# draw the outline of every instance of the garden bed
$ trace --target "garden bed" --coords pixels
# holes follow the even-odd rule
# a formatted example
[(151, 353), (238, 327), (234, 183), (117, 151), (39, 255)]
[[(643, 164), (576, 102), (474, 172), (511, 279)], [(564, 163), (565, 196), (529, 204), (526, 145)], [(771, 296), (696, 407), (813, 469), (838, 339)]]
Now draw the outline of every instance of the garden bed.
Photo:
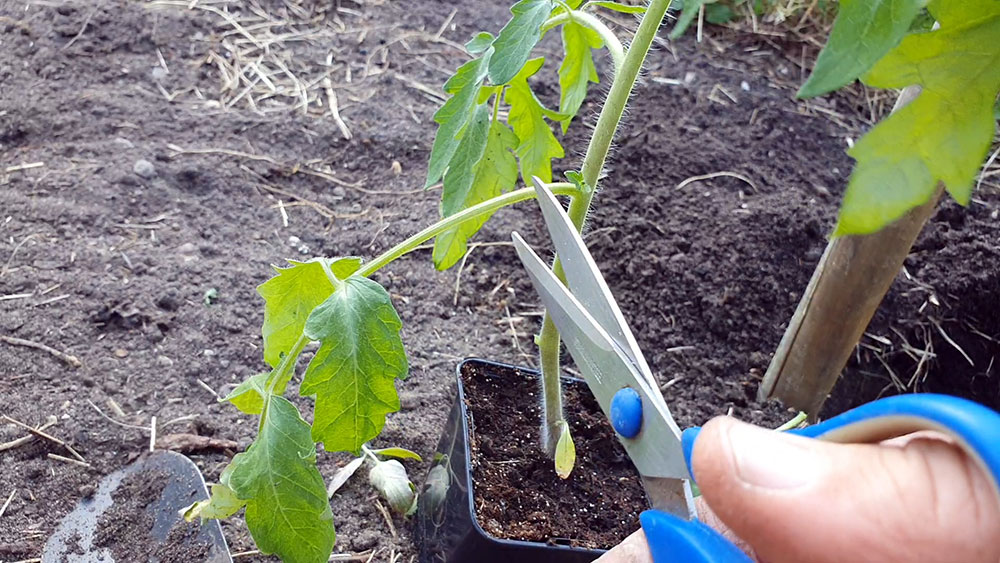
[[(254, 434), (254, 421), (215, 399), (263, 367), (259, 349), (262, 308), (254, 289), (283, 258), (354, 255), (371, 257), (437, 218), (438, 191), (420, 191), (434, 129), (431, 117), (439, 102), (434, 93), (463, 56), (457, 47), (483, 26), (495, 31), (507, 15), (505, 5), (487, 1), (339, 2), (340, 9), (275, 0), (251, 3), (275, 19), (302, 23), (272, 33), (299, 31), (304, 39), (274, 44), (273, 51), (304, 86), (306, 111), (293, 98), (253, 102), (223, 79), (240, 57), (239, 35), (218, 14), (180, 2), (0, 6), (0, 334), (0, 412), (33, 426), (57, 418), (47, 431), (71, 444), (90, 467), (46, 457), (68, 452), (42, 439), (0, 452), (0, 505), (12, 495), (0, 519), (0, 561), (34, 558), (58, 521), (104, 475), (135, 459), (148, 445), (154, 416), (161, 441), (181, 432), (220, 439), (186, 451), (212, 481), (229, 460)], [(843, 149), (865, 128), (869, 110), (852, 94), (804, 104), (791, 100), (802, 77), (802, 46), (765, 35), (710, 28), (704, 44), (688, 38), (654, 51), (612, 158), (586, 237), (682, 428), (722, 413), (773, 426), (791, 416), (778, 405), (755, 402), (757, 385), (825, 245), (851, 163)], [(986, 182), (967, 211), (946, 202), (931, 221), (875, 320), (827, 409), (829, 414), (901, 387), (959, 393), (996, 407), (1000, 404), (994, 355), (1000, 355), (1000, 190)], [(455, 362), (466, 355), (531, 365), (540, 307), (507, 240), (514, 227), (531, 240), (544, 240), (540, 216), (526, 204), (497, 214), (476, 239), (488, 244), (473, 250), (460, 272), (435, 273), (428, 252), (418, 252), (377, 275), (396, 301), (411, 362), (410, 378), (398, 385), (404, 409), (390, 418), (379, 441), (431, 455), (444, 422)], [(397, 518), (392, 531), (359, 478), (334, 496), (339, 552), (377, 550), (376, 561), (415, 554), (409, 527)], [(222, 523), (234, 552), (254, 549), (241, 518)], [(328, 71), (349, 136), (331, 117), (322, 77)], [(564, 143), (575, 156), (583, 152), (587, 129), (576, 125)], [(327, 479), (348, 456), (319, 453), (319, 469)], [(26, 347), (9, 338), (44, 344), (80, 360), (79, 369), (45, 350)], [(554, 70), (537, 91), (551, 105), (556, 94)], [(21, 428), (0, 423), (0, 443), (23, 436)], [(723, 172), (746, 177), (719, 176), (677, 187), (688, 178)], [(410, 471), (418, 481), (427, 464)]]

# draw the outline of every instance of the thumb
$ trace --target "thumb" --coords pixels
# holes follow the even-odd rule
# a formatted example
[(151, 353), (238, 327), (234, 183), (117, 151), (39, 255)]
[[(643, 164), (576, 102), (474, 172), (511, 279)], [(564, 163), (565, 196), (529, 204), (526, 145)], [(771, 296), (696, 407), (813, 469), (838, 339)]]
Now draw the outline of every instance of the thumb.
[(995, 563), (1000, 560), (1000, 503), (988, 477), (959, 447), (942, 439), (919, 436), (903, 444), (836, 444), (762, 429), (723, 416), (706, 423), (695, 441), (692, 454), (693, 473), (704, 498), (716, 515), (738, 536), (752, 546), (759, 559), (771, 563), (789, 562), (880, 561), (955, 561)]

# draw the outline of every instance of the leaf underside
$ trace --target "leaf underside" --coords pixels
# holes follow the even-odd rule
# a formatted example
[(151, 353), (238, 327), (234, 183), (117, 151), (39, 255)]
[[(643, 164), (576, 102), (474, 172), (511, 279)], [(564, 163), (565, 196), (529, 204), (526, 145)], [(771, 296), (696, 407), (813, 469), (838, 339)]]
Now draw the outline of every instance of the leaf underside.
[(258, 436), (248, 449), (234, 457), (224, 479), (235, 495), (246, 503), (245, 521), (257, 546), (264, 554), (276, 554), (286, 563), (311, 563), (328, 560), (335, 541), (333, 519), (323, 479), (316, 467), (316, 448), (310, 435), (309, 426), (301, 417), (294, 405), (282, 397), (270, 396)]
[(590, 83), (599, 83), (599, 77), (593, 60), (592, 49), (600, 49), (603, 45), (603, 41), (597, 33), (575, 22), (569, 22), (563, 25), (562, 34), (564, 57), (559, 69), (560, 97), (559, 112), (569, 117), (562, 122), (562, 130), (565, 134), (573, 115), (574, 117), (584, 101)]
[(907, 211), (928, 201), (939, 182), (943, 182), (948, 192), (963, 206), (970, 200), (974, 178), (987, 153), (996, 128), (992, 109), (1000, 86), (1000, 3), (995, 0), (935, 1), (927, 7), (940, 24), (939, 30), (908, 35), (863, 77), (865, 84), (880, 88), (901, 88), (915, 84), (921, 86), (921, 93), (916, 99), (881, 122), (858, 141), (849, 153), (857, 162), (844, 197), (836, 235), (873, 233), (903, 216)]
[(394, 381), (406, 377), (409, 367), (400, 334), (401, 322), (385, 289), (373, 280), (358, 276), (351, 276), (325, 301), (313, 311), (306, 324), (305, 333), (309, 338), (320, 341), (320, 347), (306, 369), (300, 389), (302, 396), (316, 395), (311, 438), (317, 442), (323, 442), (326, 451), (349, 451), (358, 454), (363, 444), (378, 435), (384, 426), (387, 413), (398, 411), (400, 405)]
[(520, 164), (522, 179), (530, 186), (532, 177), (537, 176), (544, 182), (552, 182), (552, 159), (564, 157), (563, 149), (545, 118), (559, 115), (545, 109), (528, 85), (528, 79), (540, 70), (544, 62), (544, 58), (536, 58), (528, 62), (512, 80), (505, 93), (505, 100), (509, 106), (508, 122), (519, 140), (516, 151)]

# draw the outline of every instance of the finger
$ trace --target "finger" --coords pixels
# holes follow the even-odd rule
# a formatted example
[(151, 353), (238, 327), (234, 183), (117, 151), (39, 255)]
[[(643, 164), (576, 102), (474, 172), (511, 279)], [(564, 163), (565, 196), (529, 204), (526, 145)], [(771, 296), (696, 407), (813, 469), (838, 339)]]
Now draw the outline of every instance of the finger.
[(626, 538), (624, 541), (597, 559), (595, 563), (653, 563), (651, 555), (644, 532), (640, 529)]
[(759, 559), (773, 563), (797, 561), (962, 561), (1000, 561), (1000, 503), (988, 478), (959, 448), (948, 442), (920, 437), (895, 446), (834, 444), (757, 428), (723, 416), (707, 423), (695, 442), (692, 457), (694, 475), (709, 506), (732, 531), (753, 546)]

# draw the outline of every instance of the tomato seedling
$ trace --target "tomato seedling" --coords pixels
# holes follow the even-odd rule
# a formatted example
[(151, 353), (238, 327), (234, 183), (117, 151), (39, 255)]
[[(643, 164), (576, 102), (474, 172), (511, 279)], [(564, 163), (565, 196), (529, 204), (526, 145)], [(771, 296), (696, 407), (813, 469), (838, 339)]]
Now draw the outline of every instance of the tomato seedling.
[[(196, 504), (189, 517), (224, 518), (245, 507), (247, 525), (260, 550), (289, 562), (327, 561), (335, 538), (328, 493), (315, 462), (317, 442), (329, 451), (349, 451), (358, 456), (333, 482), (341, 483), (369, 457), (376, 463), (369, 477), (393, 506), (402, 511), (413, 506), (412, 490), (399, 462), (378, 459), (395, 453), (369, 450), (365, 444), (380, 434), (387, 414), (400, 408), (395, 382), (407, 376), (408, 362), (400, 334), (401, 322), (387, 291), (371, 277), (376, 271), (434, 238), (434, 265), (443, 271), (462, 260), (470, 239), (496, 210), (535, 197), (534, 187), (516, 189), (519, 179), (541, 178), (555, 194), (570, 197), (568, 213), (577, 229), (582, 229), (619, 122), (647, 54), (671, 2), (654, 0), (644, 7), (594, 0), (520, 0), (511, 9), (512, 17), (496, 36), (482, 31), (465, 45), (471, 56), (443, 86), (449, 98), (433, 116), (438, 128), (429, 159), (426, 187), (442, 182), (441, 219), (367, 263), (356, 257), (318, 258), (276, 269), (276, 275), (257, 289), (264, 299), (263, 356), (270, 370), (247, 379), (225, 398), (244, 413), (259, 416), (258, 435), (247, 451), (237, 454), (213, 487), (210, 500)], [(851, 149), (859, 165), (852, 176), (836, 233), (875, 231), (924, 199), (940, 179), (959, 202), (968, 202), (973, 177), (993, 133), (993, 108), (1000, 76), (1000, 4), (994, 0), (933, 0), (928, 7), (941, 29), (907, 35), (924, 1), (844, 0), (833, 33), (801, 95), (819, 95), (860, 77), (872, 85), (891, 88), (920, 83), (925, 91), (912, 105), (875, 127)], [(543, 381), (543, 447), (554, 459), (556, 471), (565, 478), (572, 470), (575, 448), (563, 415), (559, 373), (559, 335), (547, 317), (538, 336)], [(613, 77), (579, 171), (567, 172), (565, 181), (553, 182), (552, 161), (566, 154), (551, 126), (566, 131), (577, 115), (590, 85), (600, 81), (592, 54), (606, 48), (612, 61)], [(542, 70), (545, 59), (531, 55), (544, 34), (559, 29), (563, 50), (558, 72), (559, 109), (548, 108), (533, 92), (531, 79)], [(311, 425), (284, 396), (304, 347), (312, 341), (320, 346), (304, 370), (298, 394), (315, 398)], [(610, 11), (643, 15), (627, 49), (600, 17)], [(686, 0), (673, 35), (681, 34), (709, 1)]]

